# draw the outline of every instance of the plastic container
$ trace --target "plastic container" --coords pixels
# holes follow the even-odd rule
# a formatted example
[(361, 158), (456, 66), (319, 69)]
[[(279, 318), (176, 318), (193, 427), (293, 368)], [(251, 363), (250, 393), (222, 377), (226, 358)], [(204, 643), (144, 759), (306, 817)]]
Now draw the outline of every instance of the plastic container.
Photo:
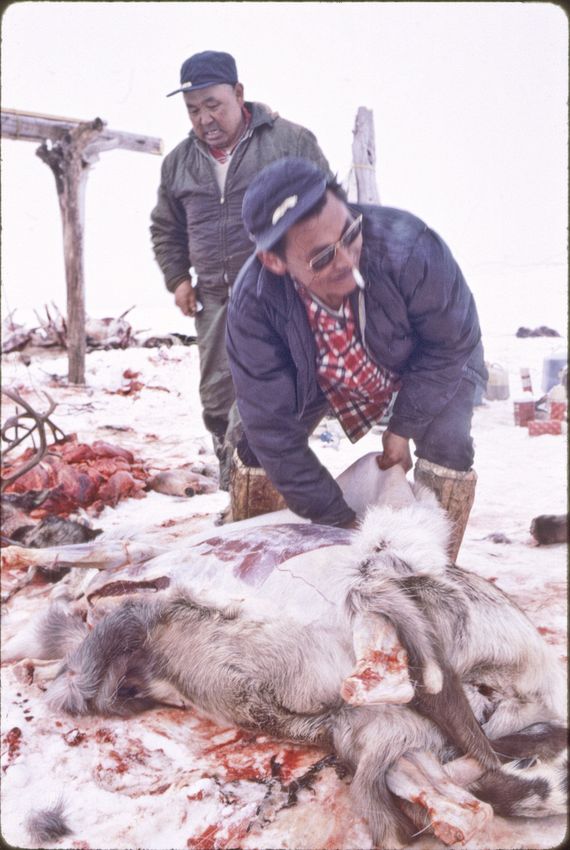
[(487, 364), (489, 376), (485, 392), (485, 397), (489, 400), (504, 400), (508, 399), (510, 394), (509, 387), (509, 380), (508, 371), (501, 365), (496, 363)]
[(567, 399), (565, 386), (561, 384), (557, 384), (548, 391), (548, 403), (547, 407), (550, 420), (557, 420), (562, 421), (566, 419), (567, 411)]
[(542, 388), (544, 392), (548, 392), (551, 388), (560, 382), (560, 374), (562, 370), (567, 364), (568, 361), (567, 352), (558, 352), (550, 355), (544, 358), (543, 363)]
[(527, 423), (535, 419), (535, 401), (531, 394), (524, 394), (526, 395), (514, 400), (514, 419), (515, 425), (525, 427)]

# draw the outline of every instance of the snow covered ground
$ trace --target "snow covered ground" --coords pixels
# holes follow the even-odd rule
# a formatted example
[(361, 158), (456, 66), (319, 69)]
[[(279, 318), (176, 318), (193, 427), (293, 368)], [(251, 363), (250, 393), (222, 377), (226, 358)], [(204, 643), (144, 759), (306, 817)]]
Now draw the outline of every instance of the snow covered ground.
[[(349, 779), (338, 775), (329, 763), (320, 764), (311, 787), (299, 789), (297, 805), (281, 809), (263, 829), (254, 818), (273, 768), (276, 793), (286, 799), (290, 782), (318, 763), (325, 753), (217, 726), (197, 713), (165, 708), (134, 719), (57, 717), (46, 708), (41, 686), (28, 665), (5, 664), (1, 709), (3, 774), (2, 834), (8, 843), (20, 847), (40, 846), (32, 842), (24, 824), (30, 811), (62, 800), (72, 835), (44, 847), (158, 850), (162, 848), (271, 848), (353, 850), (371, 847), (365, 823), (354, 815), (348, 793)], [(475, 410), (473, 429), (479, 479), (477, 495), (458, 563), (494, 581), (518, 602), (566, 665), (566, 544), (535, 547), (529, 533), (530, 519), (541, 513), (563, 514), (567, 508), (566, 436), (529, 437), (526, 429), (514, 426), (512, 396), (520, 393), (519, 367), (529, 367), (535, 390), (540, 391), (544, 358), (566, 349), (566, 340), (496, 335), (486, 338), (486, 360), (503, 364), (510, 372), (511, 399), (485, 402)], [(104, 439), (133, 451), (152, 470), (168, 469), (199, 459), (213, 461), (210, 442), (201, 421), (198, 393), (197, 348), (180, 347), (101, 352), (88, 354), (86, 387), (67, 387), (65, 357), (41, 357), (26, 367), (18, 353), (3, 357), (3, 385), (24, 389), (34, 405), (41, 409), (44, 389), (59, 403), (52, 419), (66, 432), (76, 432), (80, 440)], [(228, 496), (219, 492), (187, 499), (150, 493), (142, 500), (126, 500), (91, 521), (109, 537), (132, 536), (138, 530), (171, 524), (173, 537), (212, 528)], [(548, 848), (561, 843), (566, 830), (565, 818), (503, 820), (498, 817), (467, 846), (471, 848)], [(321, 439), (321, 428), (312, 439), (313, 448), (335, 475), (364, 453), (380, 449), (380, 433), (371, 433), (354, 446), (328, 421), (333, 443)], [(50, 586), (31, 586), (19, 592), (5, 608), (6, 623), (24, 622), (44, 605)], [(117, 395), (125, 369), (140, 373), (145, 387), (134, 395)], [(440, 847), (436, 839), (421, 837), (417, 847)], [(495, 543), (488, 537), (501, 531), (511, 542)]]

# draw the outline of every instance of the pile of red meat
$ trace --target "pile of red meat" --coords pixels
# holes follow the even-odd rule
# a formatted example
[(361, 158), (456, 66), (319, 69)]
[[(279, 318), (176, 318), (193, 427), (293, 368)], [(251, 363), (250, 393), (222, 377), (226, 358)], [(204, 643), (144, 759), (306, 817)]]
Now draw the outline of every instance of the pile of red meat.
[[(35, 507), (28, 512), (31, 517), (38, 519), (51, 515), (67, 516), (81, 508), (88, 509), (90, 514), (97, 515), (108, 505), (115, 507), (121, 499), (129, 497), (142, 498), (149, 475), (140, 461), (136, 460), (130, 451), (97, 439), (91, 444), (77, 442), (76, 434), (71, 434), (61, 441), (49, 446), (48, 451), (39, 463), (5, 488), (4, 493), (35, 495)], [(3, 477), (13, 473), (34, 454), (34, 449), (29, 449), (12, 463), (2, 469)]]

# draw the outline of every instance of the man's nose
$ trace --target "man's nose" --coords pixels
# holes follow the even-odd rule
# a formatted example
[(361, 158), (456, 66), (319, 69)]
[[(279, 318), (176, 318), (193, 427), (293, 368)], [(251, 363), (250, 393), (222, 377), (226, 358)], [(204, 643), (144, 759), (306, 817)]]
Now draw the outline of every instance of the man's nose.
[(201, 118), (201, 123), (203, 126), (207, 126), (213, 123), (214, 119), (213, 115), (209, 112), (205, 111), (200, 114)]
[(335, 259), (336, 263), (340, 266), (346, 264), (352, 267), (354, 264), (354, 257), (352, 249), (352, 246), (343, 246), (342, 244), (337, 246), (335, 255)]

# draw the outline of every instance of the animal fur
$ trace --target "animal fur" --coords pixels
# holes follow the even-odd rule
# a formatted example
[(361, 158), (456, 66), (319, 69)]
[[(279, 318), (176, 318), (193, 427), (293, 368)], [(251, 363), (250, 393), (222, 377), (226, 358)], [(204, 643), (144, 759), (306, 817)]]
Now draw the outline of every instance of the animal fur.
[(561, 515), (540, 515), (532, 519), (530, 528), (530, 532), (539, 545), (547, 545), (567, 542), (568, 538), (568, 514)]
[(47, 843), (51, 844), (57, 842), (62, 838), (73, 833), (66, 821), (63, 802), (60, 800), (52, 806), (45, 809), (32, 811), (28, 816), (26, 820), (26, 826), (33, 843), (43, 847)]
[[(409, 750), (428, 750), (442, 761), (473, 749), (488, 771), (477, 784), (476, 793), (504, 814), (541, 815), (563, 811), (560, 758), (566, 735), (560, 723), (561, 685), (557, 661), (521, 610), (495, 586), (461, 568), (447, 568), (448, 527), (440, 509), (420, 492), (420, 502), (396, 512), (380, 507), (369, 514), (353, 547), (347, 550), (347, 561), (330, 567), (346, 598), (345, 612), (305, 625), (284, 617), (253, 615), (237, 606), (218, 606), (181, 588), (154, 600), (130, 600), (104, 617), (90, 633), (59, 611), (44, 621), (52, 652), (77, 642), (47, 693), (53, 709), (70, 713), (132, 713), (158, 700), (196, 706), (217, 719), (285, 739), (332, 748), (354, 773), (352, 787), (357, 804), (368, 820), (375, 845), (409, 840), (414, 827), (388, 788), (385, 774)], [(408, 652), (417, 695), (411, 706), (391, 705), (348, 706), (339, 696), (341, 684), (355, 666), (351, 622), (360, 611), (390, 618)], [(500, 753), (519, 761), (548, 750), (553, 764), (500, 768)]]

